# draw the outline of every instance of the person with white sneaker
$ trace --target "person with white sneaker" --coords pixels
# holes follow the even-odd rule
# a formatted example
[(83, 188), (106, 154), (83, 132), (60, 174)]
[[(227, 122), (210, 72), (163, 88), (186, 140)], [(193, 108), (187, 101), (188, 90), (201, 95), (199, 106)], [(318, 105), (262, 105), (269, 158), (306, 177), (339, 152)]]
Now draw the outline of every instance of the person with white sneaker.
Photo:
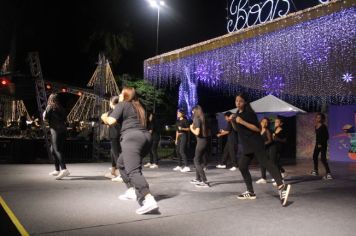
[(333, 179), (326, 156), (327, 150), (327, 144), (329, 137), (329, 135), (327, 127), (325, 124), (326, 117), (323, 113), (319, 113), (316, 115), (315, 122), (315, 128), (316, 140), (313, 154), (313, 158), (314, 168), (311, 174), (315, 176), (319, 175), (318, 170), (318, 157), (320, 152), (321, 154), (321, 161), (324, 166), (326, 173), (326, 174), (323, 178), (327, 180)]
[[(112, 162), (112, 165), (110, 169), (110, 173), (106, 173), (105, 176), (113, 181), (117, 181), (113, 179), (116, 179), (117, 177), (121, 177), (116, 174), (117, 164), (117, 160), (121, 152), (120, 139), (120, 128), (121, 130), (120, 124), (116, 123), (115, 125), (109, 126), (109, 136), (111, 147), (110, 154)], [(113, 96), (110, 98), (109, 105), (111, 110), (108, 111), (108, 115), (110, 115), (115, 107), (118, 103), (119, 101), (119, 97), (117, 96)]]
[(194, 163), (196, 171), (196, 180), (195, 178), (196, 183), (195, 186), (198, 187), (209, 187), (209, 184), (206, 177), (205, 172), (203, 168), (203, 158), (207, 149), (207, 138), (208, 134), (207, 133), (205, 117), (204, 113), (202, 109), (199, 105), (197, 105), (192, 109), (193, 117), (193, 124), (190, 125), (190, 130), (196, 137), (197, 142), (195, 150), (194, 161)]
[(229, 111), (224, 114), (227, 125), (225, 129), (219, 131), (221, 132), (216, 135), (219, 137), (226, 135), (227, 135), (227, 140), (223, 151), (222, 162), (222, 163), (226, 163), (226, 165), (231, 162), (231, 167), (228, 169), (231, 171), (236, 171), (238, 166), (237, 161), (236, 155), (238, 146), (237, 143), (237, 136), (236, 132), (232, 127), (232, 117), (233, 119), (232, 113)]
[(121, 125), (121, 142), (120, 142), (122, 150), (118, 160), (118, 165), (121, 176), (128, 189), (124, 194), (119, 196), (119, 200), (136, 200), (143, 203), (141, 207), (135, 211), (138, 214), (145, 214), (153, 211), (158, 210), (158, 205), (151, 193), (150, 194), (149, 186), (142, 172), (142, 158), (149, 153), (151, 142), (151, 134), (147, 131), (146, 126), (145, 111), (138, 99), (134, 88), (128, 87), (124, 87), (119, 97), (119, 102), (109, 117), (105, 112), (101, 118), (105, 124), (113, 125), (119, 122)]
[(66, 121), (66, 117), (64, 109), (61, 105), (58, 98), (58, 94), (53, 93), (49, 96), (47, 106), (44, 112), (43, 117), (43, 121), (48, 121), (50, 129), (51, 137), (51, 153), (54, 159), (55, 171), (48, 173), (52, 176), (56, 176), (56, 180), (59, 180), (65, 177), (70, 175), (70, 172), (67, 170), (63, 154), (63, 149), (64, 143), (66, 139), (66, 127), (65, 123)]
[[(268, 161), (270, 159), (269, 154), (270, 156), (270, 146), (272, 143), (272, 137), (271, 132), (269, 129), (269, 119), (266, 117), (265, 117), (260, 121), (261, 131), (260, 133), (263, 138), (266, 152)], [(262, 166), (260, 166), (261, 172), (261, 178), (255, 182), (257, 183), (255, 184), (266, 184), (267, 182), (266, 172), (266, 168)]]
[(176, 128), (177, 126), (175, 143), (176, 147), (176, 152), (178, 159), (178, 166), (172, 169), (175, 171), (188, 172), (190, 172), (190, 169), (188, 165), (188, 160), (186, 152), (186, 148), (188, 139), (188, 134), (190, 130), (189, 127), (189, 123), (185, 116), (185, 111), (181, 110), (183, 109), (178, 109), (177, 113), (177, 117)]
[(143, 167), (154, 169), (159, 167), (158, 164), (158, 155), (157, 151), (160, 137), (159, 132), (159, 125), (156, 119), (155, 114), (151, 113), (150, 114), (148, 118), (147, 128), (148, 130), (151, 134), (152, 138), (152, 144), (151, 149), (149, 154), (150, 156), (150, 162), (149, 162)]
[(282, 206), (286, 206), (291, 188), (291, 184), (284, 184), (282, 181), (281, 173), (275, 164), (267, 160), (267, 157), (262, 136), (260, 134), (260, 125), (258, 121), (257, 116), (247, 101), (245, 93), (236, 96), (235, 102), (237, 109), (235, 122), (232, 123), (234, 128), (236, 129), (239, 136), (239, 141), (242, 147), (243, 155), (240, 157), (239, 166), (240, 171), (244, 179), (247, 189), (247, 191), (237, 196), (237, 198), (242, 200), (247, 199), (256, 199), (256, 195), (253, 188), (251, 175), (248, 167), (253, 158), (256, 157), (262, 167), (266, 168), (275, 180), (277, 184), (280, 196), (280, 201)]

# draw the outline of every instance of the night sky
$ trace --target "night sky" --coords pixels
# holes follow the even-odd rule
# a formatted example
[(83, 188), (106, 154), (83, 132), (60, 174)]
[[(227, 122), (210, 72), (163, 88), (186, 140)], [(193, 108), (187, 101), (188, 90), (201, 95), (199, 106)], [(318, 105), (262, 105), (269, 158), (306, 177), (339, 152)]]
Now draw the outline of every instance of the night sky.
[[(15, 71), (28, 74), (28, 66), (25, 59), (28, 51), (39, 51), (43, 72), (46, 79), (84, 87), (89, 80), (96, 66), (98, 52), (94, 51), (88, 52), (86, 48), (90, 37), (94, 32), (104, 31), (114, 33), (125, 31), (130, 32), (133, 37), (133, 49), (124, 53), (119, 65), (113, 68), (114, 75), (130, 74), (143, 78), (143, 60), (155, 56), (157, 10), (151, 7), (146, 0), (102, 0), (98, 1), (88, 0), (75, 1), (63, 0), (33, 0), (29, 1), (23, 0), (0, 0), (0, 64), (5, 59), (11, 49), (11, 40), (13, 35), (17, 35), (16, 50), (16, 58)], [(160, 25), (159, 53), (163, 53), (226, 34), (227, 0), (165, 0), (167, 7), (161, 10)], [(295, 5), (298, 11), (316, 4), (318, 0), (295, 0)], [(250, 0), (251, 4), (262, 1)], [(13, 33), (16, 28), (16, 34)]]

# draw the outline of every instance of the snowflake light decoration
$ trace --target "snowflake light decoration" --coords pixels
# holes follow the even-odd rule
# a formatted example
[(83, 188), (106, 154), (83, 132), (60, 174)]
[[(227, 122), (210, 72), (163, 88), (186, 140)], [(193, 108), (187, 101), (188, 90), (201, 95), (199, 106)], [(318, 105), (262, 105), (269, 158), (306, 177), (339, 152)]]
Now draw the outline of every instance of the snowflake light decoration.
[(260, 53), (251, 51), (251, 52), (248, 53), (244, 52), (241, 55), (240, 62), (236, 63), (240, 65), (240, 70), (245, 73), (248, 74), (250, 73), (255, 74), (259, 71), (260, 71), (263, 61), (262, 55)]
[(347, 83), (352, 82), (353, 78), (352, 74), (348, 73), (345, 73), (344, 75), (343, 73), (342, 80)]
[(284, 79), (280, 76), (268, 76), (268, 77), (264, 79), (262, 88), (266, 91), (266, 94), (270, 94), (278, 96), (280, 96), (284, 89), (285, 85)]
[(220, 80), (220, 77), (223, 72), (222, 71), (221, 67), (221, 63), (211, 60), (207, 60), (207, 59), (203, 61), (205, 62), (199, 64), (194, 72), (195, 75), (197, 80), (205, 84), (213, 86), (217, 84)]

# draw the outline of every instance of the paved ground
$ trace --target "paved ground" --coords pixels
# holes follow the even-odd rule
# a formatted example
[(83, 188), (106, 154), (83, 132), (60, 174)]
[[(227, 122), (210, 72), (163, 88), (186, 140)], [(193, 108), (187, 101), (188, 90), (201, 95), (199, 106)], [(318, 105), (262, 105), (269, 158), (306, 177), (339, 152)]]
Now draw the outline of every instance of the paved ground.
[[(208, 169), (207, 176), (212, 185), (211, 189), (197, 189), (188, 181), (194, 177), (194, 172), (182, 174), (171, 171), (173, 164), (165, 161), (159, 169), (144, 171), (153, 193), (159, 201), (160, 213), (142, 216), (136, 215), (135, 210), (139, 205), (135, 202), (125, 202), (118, 200), (117, 196), (125, 190), (123, 184), (111, 182), (102, 176), (108, 168), (110, 163), (90, 164), (68, 164), (71, 176), (58, 182), (47, 174), (52, 170), (52, 165), (0, 165), (0, 194), (26, 229), (32, 235), (141, 235), (149, 236), (166, 235), (208, 236), (213, 235), (331, 235), (356, 235), (356, 165), (337, 163), (330, 163), (335, 176), (335, 180), (327, 181), (307, 175), (311, 167), (311, 163), (299, 163), (295, 166), (286, 166), (289, 173), (288, 182), (293, 184), (289, 205), (284, 208), (280, 205), (277, 191), (270, 185), (254, 185), (257, 199), (249, 201), (236, 199), (236, 194), (246, 190), (239, 172), (217, 169)], [(259, 170), (255, 168), (252, 173), (256, 181), (259, 176)]]

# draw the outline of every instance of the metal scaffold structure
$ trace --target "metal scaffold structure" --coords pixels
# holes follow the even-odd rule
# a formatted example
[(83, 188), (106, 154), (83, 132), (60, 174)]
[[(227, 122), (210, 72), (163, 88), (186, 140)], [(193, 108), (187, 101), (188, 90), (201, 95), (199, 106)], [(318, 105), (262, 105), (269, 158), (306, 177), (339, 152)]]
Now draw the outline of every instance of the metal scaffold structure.
[(67, 117), (69, 122), (76, 121), (95, 121), (93, 128), (93, 159), (99, 159), (102, 152), (100, 144), (100, 139), (103, 128), (100, 122), (100, 116), (109, 110), (109, 100), (106, 98), (113, 96), (118, 96), (120, 92), (111, 69), (109, 62), (104, 55), (99, 55), (98, 65), (95, 71), (87, 85), (88, 87), (92, 87), (94, 90), (94, 94), (86, 93), (82, 93), (75, 105), (70, 112)]
[[(6, 122), (11, 121), (18, 121), (20, 117), (23, 113), (27, 115), (27, 120), (30, 120), (30, 117), (28, 113), (25, 105), (23, 101), (24, 100), (17, 100), (10, 96), (1, 95), (0, 98), (0, 118), (2, 118), (2, 120)], [(10, 62), (10, 58), (8, 55), (2, 66), (1, 67), (0, 74), (8, 74), (10, 73), (9, 68)]]
[[(42, 71), (39, 58), (38, 52), (31, 52), (28, 56), (28, 60), (30, 67), (32, 77), (35, 79), (35, 83), (36, 95), (37, 105), (39, 113), (41, 116), (43, 114), (46, 108), (47, 104), (47, 97), (44, 82)], [(44, 122), (41, 122), (41, 127), (43, 131), (45, 143), (46, 148), (49, 160), (53, 159), (52, 158), (50, 150), (50, 139), (49, 141), (50, 136), (48, 135), (48, 131)]]

